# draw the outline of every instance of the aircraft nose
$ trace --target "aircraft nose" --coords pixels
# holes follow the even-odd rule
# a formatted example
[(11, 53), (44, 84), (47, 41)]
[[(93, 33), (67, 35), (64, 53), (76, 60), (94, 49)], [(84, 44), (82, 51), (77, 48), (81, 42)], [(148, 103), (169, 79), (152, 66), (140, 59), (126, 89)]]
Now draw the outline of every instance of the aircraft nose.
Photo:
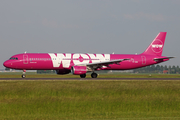
[(8, 68), (9, 68), (13, 65), (12, 64), (11, 62), (7, 60), (7, 61), (4, 62), (3, 65)]

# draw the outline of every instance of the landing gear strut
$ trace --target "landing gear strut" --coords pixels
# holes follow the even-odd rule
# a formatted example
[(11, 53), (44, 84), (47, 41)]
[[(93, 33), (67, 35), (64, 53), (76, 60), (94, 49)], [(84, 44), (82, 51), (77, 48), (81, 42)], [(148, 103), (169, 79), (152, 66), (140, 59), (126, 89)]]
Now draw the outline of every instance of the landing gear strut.
[(26, 70), (23, 70), (23, 73), (21, 77), (24, 78), (27, 76), (25, 74)]
[(97, 78), (98, 75), (96, 75), (98, 74), (93, 72), (91, 75), (92, 78)]
[(86, 76), (86, 74), (81, 74), (80, 76), (81, 78), (85, 78)]

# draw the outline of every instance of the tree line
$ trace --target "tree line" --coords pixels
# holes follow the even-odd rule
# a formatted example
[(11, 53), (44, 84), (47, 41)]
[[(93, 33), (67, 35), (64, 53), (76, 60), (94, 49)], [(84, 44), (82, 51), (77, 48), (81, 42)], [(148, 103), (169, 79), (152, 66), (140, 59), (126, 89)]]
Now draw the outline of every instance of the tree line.
[(150, 65), (152, 66), (147, 66), (142, 68), (134, 69), (134, 73), (157, 73), (172, 74), (179, 74), (180, 73), (180, 69), (179, 66), (176, 66), (172, 65), (174, 66), (170, 66), (164, 65), (166, 66), (158, 65)]

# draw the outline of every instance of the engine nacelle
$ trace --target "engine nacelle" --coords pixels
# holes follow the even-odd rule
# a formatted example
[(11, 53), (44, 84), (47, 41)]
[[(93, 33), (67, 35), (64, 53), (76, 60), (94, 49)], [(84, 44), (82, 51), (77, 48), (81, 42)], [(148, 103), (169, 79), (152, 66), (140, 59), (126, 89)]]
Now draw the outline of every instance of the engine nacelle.
[(69, 74), (71, 71), (68, 69), (62, 69), (60, 70), (56, 70), (56, 73), (61, 75), (65, 74)]
[(85, 74), (87, 71), (87, 67), (85, 66), (72, 66), (71, 69), (72, 74), (77, 75)]

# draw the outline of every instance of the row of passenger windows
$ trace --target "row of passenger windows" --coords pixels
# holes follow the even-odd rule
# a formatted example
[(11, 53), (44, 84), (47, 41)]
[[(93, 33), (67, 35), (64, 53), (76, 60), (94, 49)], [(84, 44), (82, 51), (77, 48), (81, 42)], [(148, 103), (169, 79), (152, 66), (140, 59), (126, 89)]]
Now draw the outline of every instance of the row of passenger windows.
[[(56, 58), (31, 58), (28, 60), (56, 60)], [(62, 59), (65, 60), (101, 60), (99, 59), (78, 59), (80, 58), (75, 59), (67, 58)], [(108, 60), (110, 59), (105, 59)]]
[[(56, 58), (29, 58), (29, 60), (56, 60)], [(67, 58), (63, 58), (63, 60), (101, 60), (99, 59), (81, 59), (77, 58), (75, 59)], [(18, 58), (16, 57), (11, 57), (10, 60), (18, 60)], [(105, 59), (108, 60), (110, 59)]]
[(31, 58), (28, 60), (53, 60), (55, 59), (47, 58)]
[[(29, 60), (56, 60), (56, 58), (29, 58)], [(99, 59), (81, 59), (77, 58), (75, 59), (67, 58), (63, 58), (63, 60), (101, 60)], [(18, 58), (16, 57), (11, 57), (10, 60), (18, 60)], [(105, 59), (108, 60), (110, 59)]]

